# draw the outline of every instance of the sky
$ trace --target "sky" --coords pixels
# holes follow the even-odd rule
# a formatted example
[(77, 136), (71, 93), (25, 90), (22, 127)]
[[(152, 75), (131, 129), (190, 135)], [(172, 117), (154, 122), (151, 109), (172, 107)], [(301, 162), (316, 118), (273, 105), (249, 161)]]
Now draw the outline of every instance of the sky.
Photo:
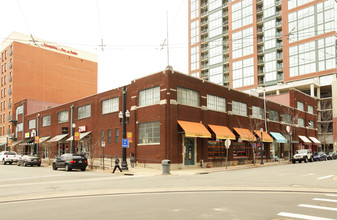
[[(30, 35), (34, 37), (94, 53), (98, 55), (98, 93), (131, 83), (132, 80), (164, 70), (168, 64), (176, 71), (188, 74), (188, 0), (67, 0), (0, 0), (0, 10), (1, 18), (0, 39), (1, 43), (8, 35), (14, 31)], [(167, 47), (161, 45), (166, 42), (168, 29), (169, 56), (167, 56)], [(100, 46), (102, 38), (104, 47)]]

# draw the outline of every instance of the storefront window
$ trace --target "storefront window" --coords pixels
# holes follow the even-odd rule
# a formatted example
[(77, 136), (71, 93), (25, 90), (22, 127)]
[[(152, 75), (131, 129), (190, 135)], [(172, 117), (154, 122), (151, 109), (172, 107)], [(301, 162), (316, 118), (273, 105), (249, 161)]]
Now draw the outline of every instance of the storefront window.
[(160, 142), (160, 122), (158, 121), (154, 122), (140, 123), (139, 126), (139, 131), (138, 144), (159, 144)]
[(208, 159), (211, 160), (221, 160), (226, 158), (226, 153), (225, 142), (223, 141), (208, 141)]
[(248, 157), (248, 150), (250, 150), (246, 147), (245, 143), (232, 143), (233, 151), (233, 157), (236, 158), (244, 158)]

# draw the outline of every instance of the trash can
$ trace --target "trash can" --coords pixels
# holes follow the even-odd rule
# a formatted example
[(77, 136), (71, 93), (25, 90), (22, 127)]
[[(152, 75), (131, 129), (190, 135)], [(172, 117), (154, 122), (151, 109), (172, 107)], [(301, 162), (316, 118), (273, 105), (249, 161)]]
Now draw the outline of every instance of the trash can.
[(162, 175), (170, 175), (170, 160), (162, 160)]

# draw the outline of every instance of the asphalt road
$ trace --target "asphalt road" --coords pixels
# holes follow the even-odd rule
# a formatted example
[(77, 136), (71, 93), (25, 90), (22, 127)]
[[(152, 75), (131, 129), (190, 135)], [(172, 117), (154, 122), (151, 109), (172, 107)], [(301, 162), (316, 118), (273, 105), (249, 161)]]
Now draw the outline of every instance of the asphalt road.
[(113, 175), (106, 173), (72, 171), (74, 172), (54, 171), (50, 168), (6, 166), (0, 165), (0, 219), (12, 219), (23, 215), (27, 219), (111, 219), (115, 218), (136, 219), (295, 219), (337, 219), (337, 160), (331, 161), (303, 164), (290, 164), (277, 166), (219, 172), (200, 175), (164, 176), (136, 176)]

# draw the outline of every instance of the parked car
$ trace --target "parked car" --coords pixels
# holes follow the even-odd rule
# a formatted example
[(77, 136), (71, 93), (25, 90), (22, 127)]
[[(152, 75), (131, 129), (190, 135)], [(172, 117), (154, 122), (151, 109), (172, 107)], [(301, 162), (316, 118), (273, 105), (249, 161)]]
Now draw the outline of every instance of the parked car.
[(337, 159), (337, 152), (329, 152), (327, 156), (328, 161), (329, 160), (333, 160)]
[(300, 164), (303, 160), (306, 164), (309, 160), (311, 162), (313, 161), (313, 157), (312, 152), (310, 149), (300, 149), (302, 150), (297, 150), (293, 156), (292, 161), (292, 163), (296, 163), (297, 160)]
[(59, 168), (65, 168), (66, 171), (70, 171), (73, 169), (80, 169), (81, 171), (85, 171), (88, 164), (88, 161), (85, 155), (81, 154), (71, 154), (67, 153), (69, 154), (64, 154), (56, 158), (53, 162), (52, 166), (53, 170), (57, 170)]
[(323, 152), (315, 152), (314, 156), (313, 157), (314, 161), (326, 161), (327, 159), (327, 155)]
[(19, 158), (17, 164), (19, 166), (29, 166), (27, 165), (33, 166), (35, 165), (39, 167), (41, 166), (41, 159), (39, 157), (31, 155), (24, 155), (20, 157)]
[(15, 163), (18, 161), (18, 157), (16, 152), (12, 151), (4, 151), (0, 152), (0, 160), (4, 166), (5, 165), (8, 163), (10, 164)]

